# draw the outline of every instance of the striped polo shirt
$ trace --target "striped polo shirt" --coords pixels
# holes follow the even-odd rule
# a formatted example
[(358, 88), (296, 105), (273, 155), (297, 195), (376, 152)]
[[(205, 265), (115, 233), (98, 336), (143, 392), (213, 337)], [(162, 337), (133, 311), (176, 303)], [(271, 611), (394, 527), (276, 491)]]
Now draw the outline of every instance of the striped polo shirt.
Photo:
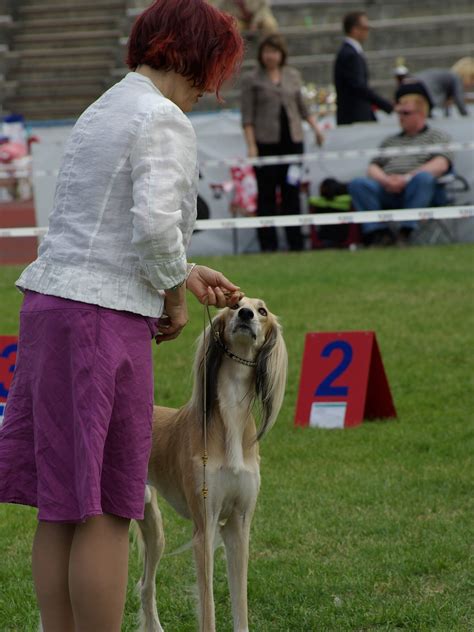
[[(436, 156), (444, 156), (452, 165), (453, 159), (451, 152), (436, 152), (422, 151), (419, 153), (394, 156), (377, 156), (373, 158), (371, 162), (379, 166), (388, 174), (405, 174), (415, 170), (428, 161)], [(430, 128), (426, 125), (417, 135), (409, 136), (404, 132), (388, 137), (381, 143), (380, 148), (382, 149), (398, 147), (411, 147), (419, 145), (430, 145), (451, 142), (449, 135), (441, 131)]]

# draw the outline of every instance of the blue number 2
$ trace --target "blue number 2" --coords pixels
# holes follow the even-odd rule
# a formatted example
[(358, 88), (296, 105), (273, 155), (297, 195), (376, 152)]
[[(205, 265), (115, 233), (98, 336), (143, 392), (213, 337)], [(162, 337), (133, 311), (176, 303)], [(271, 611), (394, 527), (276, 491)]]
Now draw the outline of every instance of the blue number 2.
[[(0, 358), (7, 358), (13, 354), (17, 351), (17, 344), (13, 343), (4, 348), (0, 354)], [(5, 385), (0, 381), (0, 397), (6, 398), (8, 394), (8, 391)], [(15, 365), (11, 365), (9, 368), (9, 372), (13, 372)]]
[(348, 392), (348, 386), (333, 386), (333, 382), (348, 368), (352, 360), (353, 352), (352, 347), (348, 342), (341, 340), (336, 340), (326, 345), (322, 351), (321, 356), (324, 357), (328, 357), (336, 350), (341, 350), (343, 354), (341, 361), (332, 372), (327, 375), (320, 383), (315, 392), (315, 396), (347, 396)]

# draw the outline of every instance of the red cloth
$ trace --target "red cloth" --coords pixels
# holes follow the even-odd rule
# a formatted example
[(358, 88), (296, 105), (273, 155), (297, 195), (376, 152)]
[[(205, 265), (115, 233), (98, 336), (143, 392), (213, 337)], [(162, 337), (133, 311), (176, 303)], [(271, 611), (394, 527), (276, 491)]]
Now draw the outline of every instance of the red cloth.
[(231, 175), (234, 186), (234, 195), (231, 206), (233, 214), (250, 215), (255, 215), (257, 207), (257, 183), (254, 170), (251, 165), (241, 165), (243, 166), (231, 167)]
[(27, 147), (24, 143), (14, 142), (8, 142), (0, 145), (0, 163), (9, 163), (17, 159), (22, 158), (26, 156), (28, 152)]

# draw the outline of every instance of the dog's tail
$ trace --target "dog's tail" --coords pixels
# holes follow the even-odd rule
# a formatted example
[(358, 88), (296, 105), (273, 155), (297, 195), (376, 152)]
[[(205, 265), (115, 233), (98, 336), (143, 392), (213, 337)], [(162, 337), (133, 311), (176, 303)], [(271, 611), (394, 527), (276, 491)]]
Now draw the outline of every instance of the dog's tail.
[[(164, 554), (163, 558), (164, 557), (176, 556), (181, 554), (193, 548), (194, 539), (190, 539), (190, 540), (186, 542), (174, 550), (168, 553)], [(215, 533), (214, 542), (214, 551), (224, 544), (221, 536), (219, 530)]]

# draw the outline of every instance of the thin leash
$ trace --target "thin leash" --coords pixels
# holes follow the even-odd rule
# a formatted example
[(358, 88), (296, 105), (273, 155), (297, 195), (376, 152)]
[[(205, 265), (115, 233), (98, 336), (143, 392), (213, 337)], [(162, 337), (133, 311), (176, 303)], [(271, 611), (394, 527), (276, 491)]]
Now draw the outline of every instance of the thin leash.
[(203, 471), (203, 479), (201, 492), (203, 501), (204, 543), (204, 552), (203, 550), (205, 579), (204, 584), (204, 591), (201, 616), (202, 616), (202, 630), (206, 631), (205, 620), (205, 616), (207, 596), (208, 575), (207, 560), (207, 502), (208, 490), (206, 476), (206, 468), (208, 460), (207, 443), (207, 351), (206, 322), (206, 310), (210, 319), (209, 307), (206, 300), (203, 311), (203, 347), (204, 351), (203, 358), (203, 436), (204, 448), (202, 457)]

